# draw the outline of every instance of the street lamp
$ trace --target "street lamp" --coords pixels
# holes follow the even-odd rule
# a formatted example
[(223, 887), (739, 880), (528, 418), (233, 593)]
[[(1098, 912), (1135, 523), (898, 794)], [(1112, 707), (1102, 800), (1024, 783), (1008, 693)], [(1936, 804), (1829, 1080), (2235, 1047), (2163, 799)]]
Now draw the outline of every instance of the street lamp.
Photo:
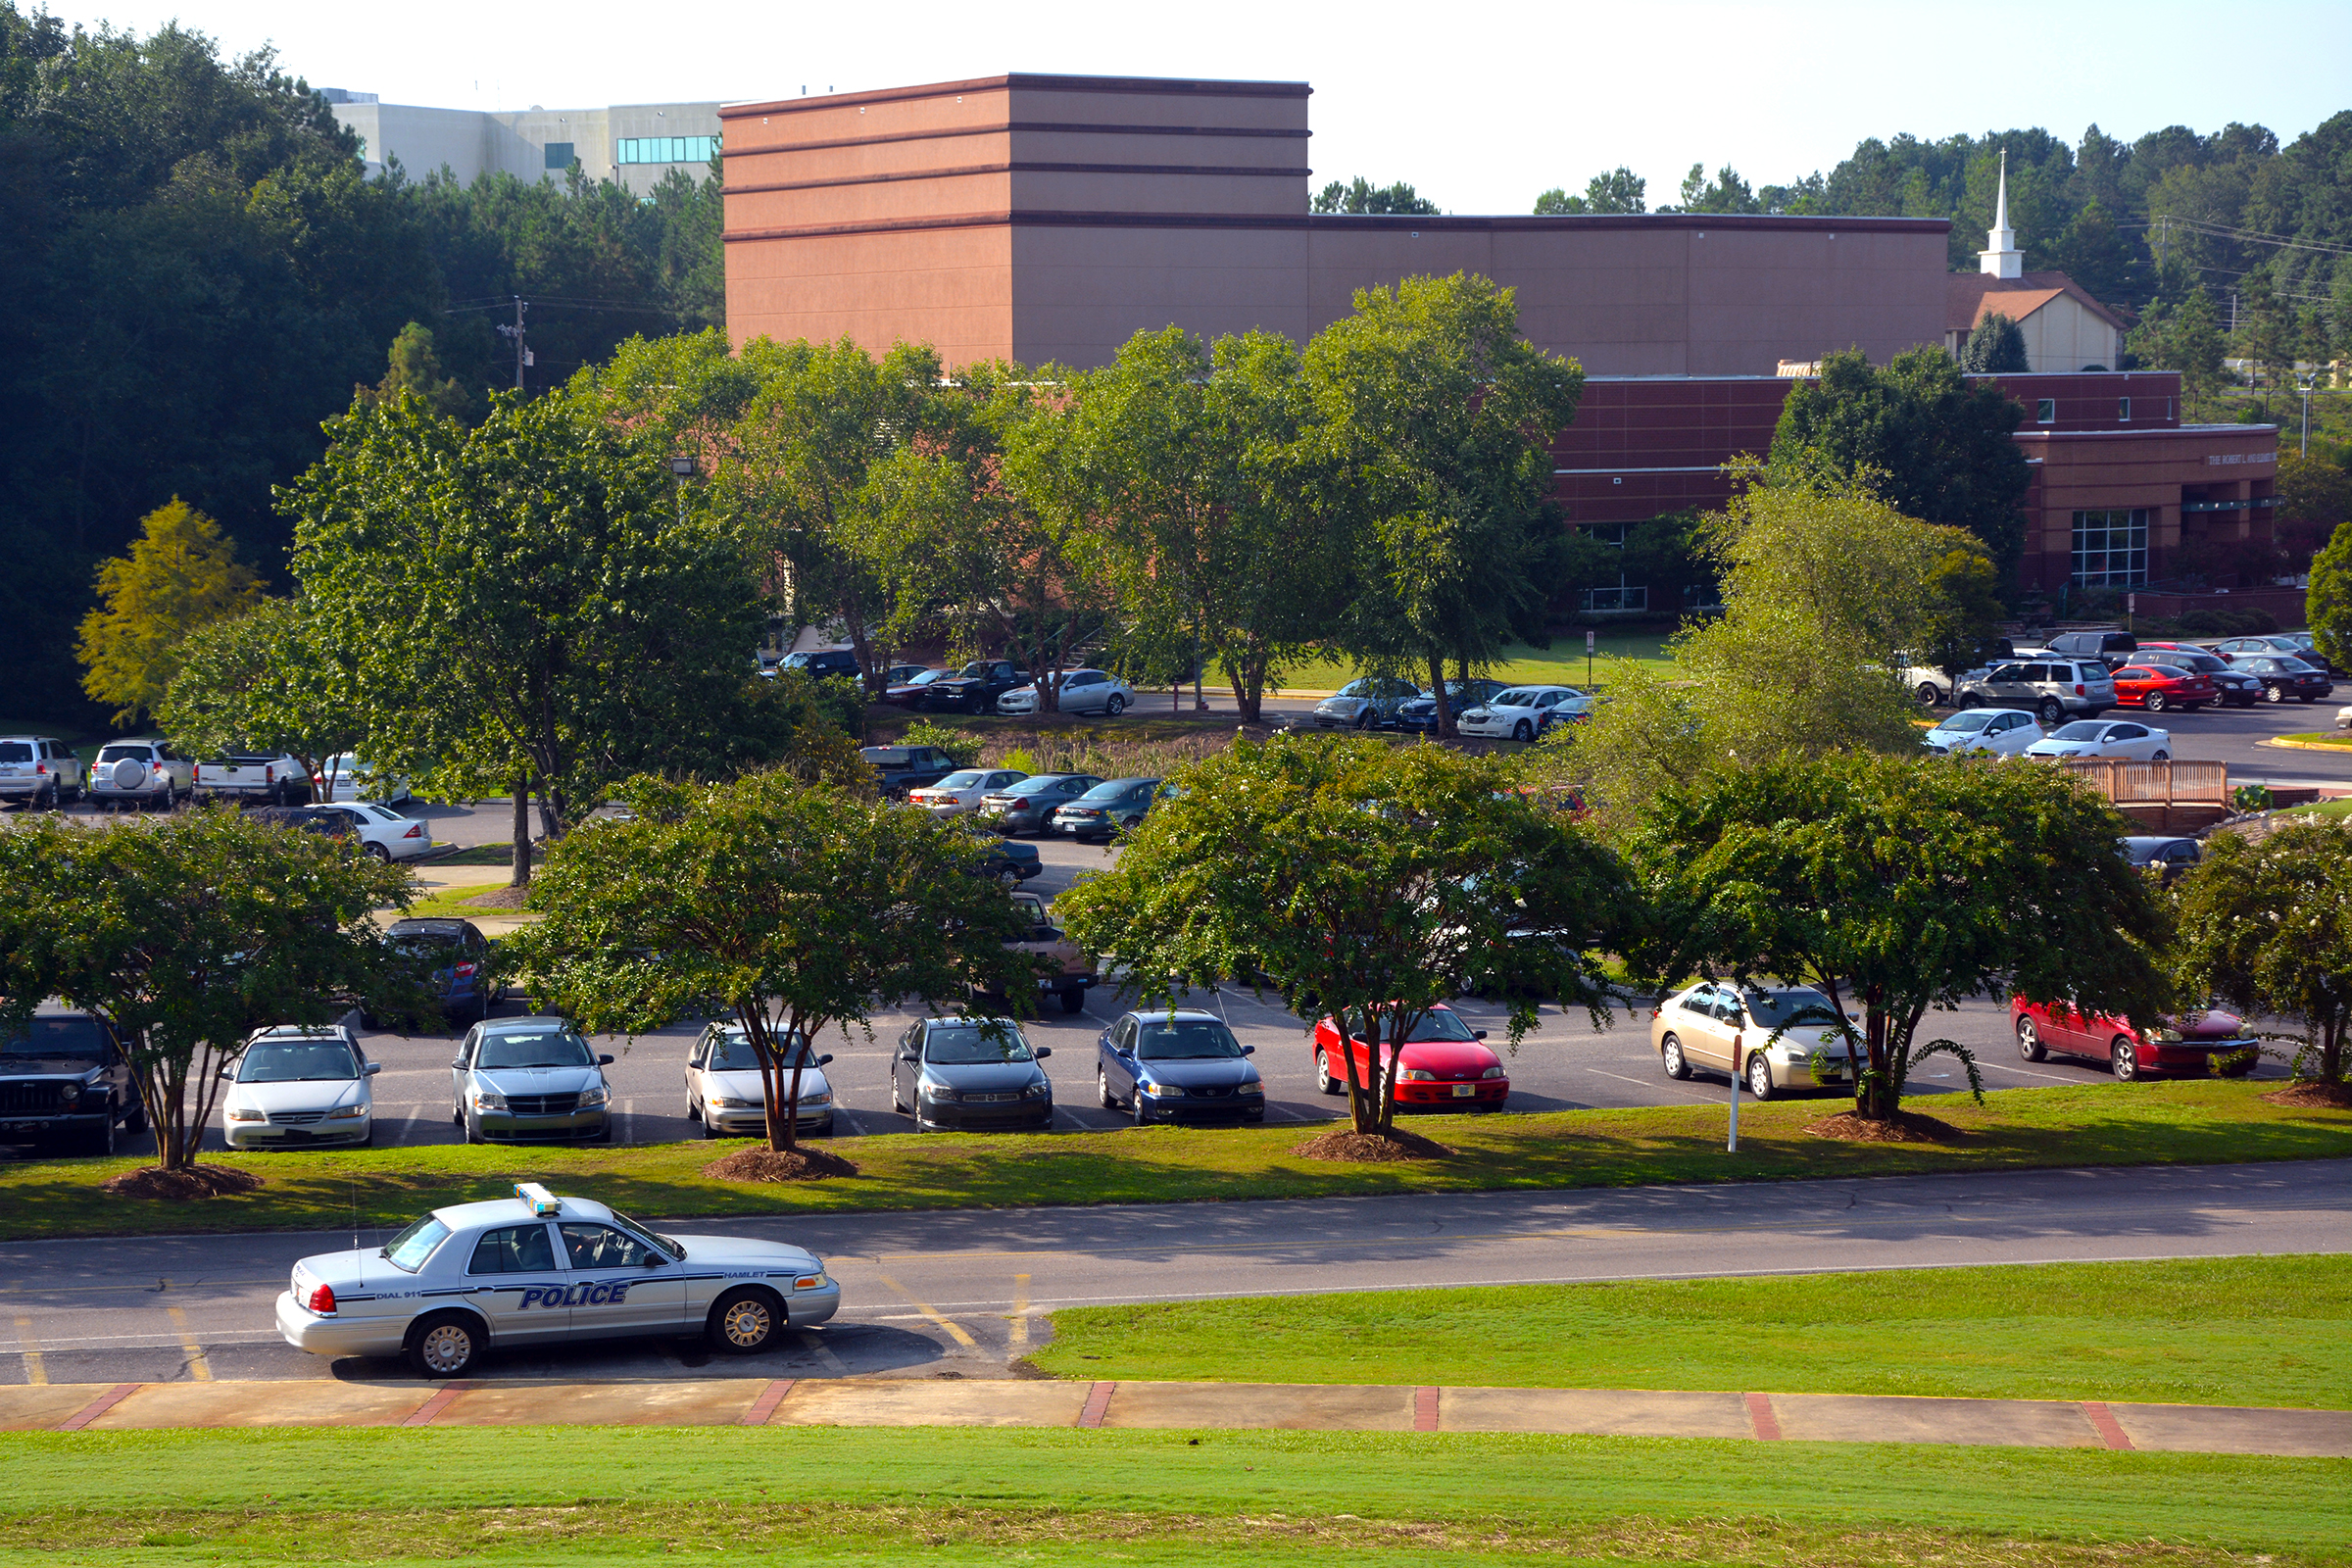
[(673, 487), (676, 491), (678, 508), (678, 521), (682, 528), (686, 520), (683, 491), (683, 482), (696, 476), (697, 461), (693, 455), (677, 455), (668, 460), (673, 478)]

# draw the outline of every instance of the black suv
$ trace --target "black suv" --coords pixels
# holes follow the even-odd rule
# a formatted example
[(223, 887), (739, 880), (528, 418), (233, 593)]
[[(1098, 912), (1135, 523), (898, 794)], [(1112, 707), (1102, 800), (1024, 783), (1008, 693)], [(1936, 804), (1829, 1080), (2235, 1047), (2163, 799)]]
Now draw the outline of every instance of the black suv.
[(2113, 670), (2130, 662), (2130, 656), (2137, 651), (2138, 645), (2131, 634), (2119, 631), (2083, 631), (2064, 633), (2050, 639), (2046, 647), (2051, 654), (2081, 659), (2101, 658)]
[(55, 1009), (36, 1013), (24, 1033), (0, 1041), (0, 1143), (65, 1145), (89, 1154), (114, 1154), (118, 1125), (134, 1134), (146, 1128), (144, 1108), (131, 1080), (129, 1065), (101, 1022), (85, 1013)]
[(934, 784), (959, 766), (949, 754), (935, 747), (878, 746), (861, 748), (859, 755), (876, 769), (882, 794), (887, 798), (903, 798), (908, 790)]
[(836, 649), (788, 654), (780, 662), (779, 668), (802, 670), (813, 679), (840, 677), (862, 681), (863, 675), (853, 649)]
[(993, 713), (998, 697), (1029, 681), (1009, 661), (975, 661), (962, 667), (957, 673), (927, 684), (912, 705), (919, 710), (954, 710), (973, 713)]

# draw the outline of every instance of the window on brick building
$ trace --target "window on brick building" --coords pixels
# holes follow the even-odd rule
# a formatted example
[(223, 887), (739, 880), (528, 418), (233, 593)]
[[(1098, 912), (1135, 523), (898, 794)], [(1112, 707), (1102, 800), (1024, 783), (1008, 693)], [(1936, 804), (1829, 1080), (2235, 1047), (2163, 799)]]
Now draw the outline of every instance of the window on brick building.
[(2147, 580), (2148, 509), (2076, 511), (2073, 514), (2071, 582), (2077, 586), (2087, 587), (2139, 585)]

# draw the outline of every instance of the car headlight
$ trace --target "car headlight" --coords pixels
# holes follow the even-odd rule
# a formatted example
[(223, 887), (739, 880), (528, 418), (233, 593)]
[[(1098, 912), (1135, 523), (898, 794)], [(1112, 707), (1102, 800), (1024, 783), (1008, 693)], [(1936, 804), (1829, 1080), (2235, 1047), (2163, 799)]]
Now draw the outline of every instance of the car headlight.
[(1487, 1067), (1480, 1076), (1486, 1080), (1500, 1079), (1506, 1076), (1505, 1070), (1501, 1065), (1497, 1064)]
[(580, 1108), (589, 1108), (606, 1105), (610, 1100), (610, 1092), (608, 1087), (600, 1084), (584, 1091), (579, 1095), (577, 1103)]
[(355, 1119), (365, 1114), (365, 1108), (357, 1103), (335, 1107), (327, 1112), (326, 1119)]
[(1400, 1080), (1410, 1082), (1436, 1082), (1436, 1074), (1428, 1069), (1406, 1068), (1399, 1073)]
[(261, 1110), (239, 1107), (228, 1110), (225, 1114), (225, 1119), (232, 1122), (258, 1122), (267, 1121), (266, 1113)]
[(737, 1109), (750, 1108), (756, 1103), (746, 1099), (723, 1096), (716, 1096), (710, 1099), (709, 1103), (713, 1107), (725, 1109)]
[(797, 1102), (802, 1106), (830, 1105), (832, 1098), (828, 1091), (802, 1095)]
[(1186, 1092), (1181, 1086), (1149, 1082), (1139, 1085), (1145, 1093), (1153, 1098), (1182, 1098)]
[(944, 1084), (931, 1080), (923, 1080), (918, 1083), (918, 1095), (938, 1102), (953, 1102), (958, 1101), (959, 1096), (956, 1090)]
[(62, 1100), (69, 1105), (78, 1100), (83, 1090), (83, 1086), (76, 1082), (69, 1082), (62, 1085), (60, 1091)]
[(493, 1090), (477, 1088), (474, 1093), (474, 1104), (477, 1109), (492, 1110), (505, 1110), (509, 1108), (507, 1100), (503, 1095)]
[(1238, 1085), (1236, 1089), (1236, 1094), (1243, 1097), (1262, 1097), (1264, 1092), (1262, 1082), (1255, 1080), (1251, 1080)]
[(793, 1283), (796, 1290), (806, 1290), (822, 1288), (831, 1282), (821, 1273), (796, 1277)]
[(2182, 1032), (2177, 1027), (2164, 1026), (2143, 1031), (2144, 1038), (2153, 1042), (2164, 1042), (2168, 1043), (2180, 1041), (2183, 1037)]

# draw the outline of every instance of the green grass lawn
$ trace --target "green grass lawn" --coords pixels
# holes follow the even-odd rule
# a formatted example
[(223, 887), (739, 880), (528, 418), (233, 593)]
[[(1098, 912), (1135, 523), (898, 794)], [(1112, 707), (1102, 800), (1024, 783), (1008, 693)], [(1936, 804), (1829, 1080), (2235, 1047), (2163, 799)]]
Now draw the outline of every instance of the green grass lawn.
[(2352, 749), (2352, 731), (2341, 729), (2325, 731), (2291, 733), (2275, 738), (2304, 744)]
[[(1029, 1360), (1059, 1376), (1092, 1379), (1716, 1390), (2352, 1408), (2352, 1256), (2304, 1255), (1439, 1290), (1191, 1301), (1066, 1309), (1054, 1313), (1054, 1339)], [(2294, 1330), (2278, 1332), (2284, 1302)]]
[[(1530, 684), (1607, 685), (1611, 662), (1625, 659), (1662, 673), (1671, 673), (1675, 667), (1665, 656), (1664, 646), (1670, 634), (1654, 630), (1642, 632), (1597, 632), (1590, 679), (1582, 632), (1562, 632), (1547, 651), (1517, 644), (1505, 650), (1503, 661), (1484, 673), (1505, 681)], [(1350, 665), (1341, 662), (1319, 662), (1286, 670), (1281, 685), (1292, 690), (1335, 690), (1359, 672)], [(1414, 671), (1407, 677), (1426, 683), (1426, 671)]]
[(181, 1204), (108, 1196), (99, 1184), (141, 1163), (136, 1158), (30, 1160), (0, 1165), (0, 1239), (316, 1228), (350, 1224), (355, 1195), (364, 1224), (399, 1225), (431, 1206), (505, 1195), (515, 1180), (533, 1179), (650, 1217), (1292, 1198), (1424, 1191), (1595, 1188), (1658, 1183), (1838, 1177), (2093, 1164), (2202, 1163), (2352, 1155), (2352, 1111), (2272, 1105), (2246, 1081), (2185, 1080), (1992, 1092), (1980, 1107), (1957, 1096), (1934, 1101), (1934, 1111), (1969, 1135), (1956, 1146), (1858, 1144), (1813, 1138), (1805, 1126), (1844, 1107), (1838, 1098), (1743, 1106), (1739, 1154), (1724, 1152), (1725, 1111), (1705, 1104), (1415, 1120), (1414, 1125), (1459, 1152), (1449, 1161), (1356, 1165), (1310, 1160), (1291, 1152), (1312, 1128), (1155, 1128), (1065, 1135), (894, 1135), (844, 1140), (834, 1147), (860, 1166), (858, 1177), (781, 1185), (735, 1184), (703, 1176), (703, 1165), (742, 1144), (675, 1143), (612, 1149), (468, 1146), (204, 1156), (263, 1174), (269, 1184), (249, 1196)]
[(422, 917), (466, 918), (488, 914), (516, 918), (537, 918), (536, 912), (525, 909), (484, 906), (473, 902), (478, 897), (508, 887), (504, 881), (466, 885), (429, 892), (414, 901), (398, 917), (406, 918)]
[(1877, 1568), (1952, 1564), (2046, 1567), (2346, 1562), (2345, 1461), (2130, 1452), (1517, 1436), (951, 1429), (548, 1428), (533, 1430), (254, 1430), (0, 1435), (0, 1562), (49, 1564), (671, 1560), (686, 1552), (791, 1563), (1420, 1565), (1434, 1560), (1780, 1565)]

